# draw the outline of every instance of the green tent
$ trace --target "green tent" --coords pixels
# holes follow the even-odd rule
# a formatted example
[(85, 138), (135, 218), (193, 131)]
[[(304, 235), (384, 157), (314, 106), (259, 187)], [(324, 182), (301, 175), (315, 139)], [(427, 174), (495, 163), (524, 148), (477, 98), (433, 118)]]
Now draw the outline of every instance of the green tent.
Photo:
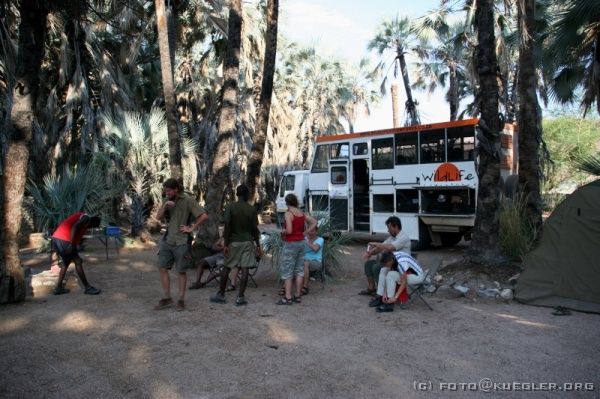
[(600, 179), (578, 189), (559, 204), (545, 223), (540, 241), (535, 249), (528, 254), (524, 262), (524, 270), (518, 280), (515, 295), (516, 300), (523, 303), (540, 306), (561, 307), (588, 312), (600, 313)]

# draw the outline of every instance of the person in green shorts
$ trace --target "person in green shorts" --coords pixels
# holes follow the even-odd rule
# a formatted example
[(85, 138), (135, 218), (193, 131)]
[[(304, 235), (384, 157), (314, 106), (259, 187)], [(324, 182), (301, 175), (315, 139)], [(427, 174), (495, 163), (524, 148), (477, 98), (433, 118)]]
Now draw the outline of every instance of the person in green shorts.
[(170, 293), (170, 284), (169, 271), (174, 265), (178, 275), (179, 298), (176, 305), (178, 312), (185, 309), (185, 296), (187, 280), (186, 270), (194, 266), (190, 251), (191, 233), (209, 218), (206, 213), (195, 199), (184, 194), (182, 186), (176, 179), (170, 178), (163, 183), (166, 199), (159, 209), (156, 216), (159, 221), (165, 216), (167, 220), (167, 230), (159, 245), (158, 260), (160, 275), (164, 296), (155, 307), (156, 310), (163, 309), (173, 304)]
[(240, 306), (248, 304), (244, 296), (248, 278), (248, 269), (256, 266), (256, 261), (262, 257), (262, 250), (260, 246), (260, 233), (258, 229), (258, 216), (254, 207), (247, 202), (249, 198), (249, 190), (246, 185), (241, 185), (236, 188), (237, 201), (227, 206), (223, 215), (225, 248), (224, 246), (225, 261), (221, 273), (219, 291), (209, 301), (216, 303), (225, 303), (225, 291), (230, 270), (238, 265), (241, 269), (241, 277), (239, 285), (239, 290), (235, 305)]

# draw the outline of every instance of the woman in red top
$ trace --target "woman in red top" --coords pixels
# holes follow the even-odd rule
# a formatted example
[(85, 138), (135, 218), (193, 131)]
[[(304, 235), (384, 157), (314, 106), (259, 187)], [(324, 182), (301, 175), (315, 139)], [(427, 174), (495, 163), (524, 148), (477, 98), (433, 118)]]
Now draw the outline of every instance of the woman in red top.
[[(281, 258), (280, 269), (280, 278), (284, 280), (285, 296), (278, 301), (277, 304), (284, 305), (289, 305), (295, 302), (300, 303), (301, 290), (303, 286), (304, 268), (304, 233), (306, 225), (308, 224), (308, 229), (312, 229), (316, 227), (316, 220), (309, 215), (305, 214), (298, 207), (298, 198), (293, 194), (288, 194), (285, 198), (288, 209), (285, 215), (285, 227), (281, 234), (284, 241)], [(296, 296), (292, 299), (292, 291), (293, 279), (295, 279), (295, 283)]]

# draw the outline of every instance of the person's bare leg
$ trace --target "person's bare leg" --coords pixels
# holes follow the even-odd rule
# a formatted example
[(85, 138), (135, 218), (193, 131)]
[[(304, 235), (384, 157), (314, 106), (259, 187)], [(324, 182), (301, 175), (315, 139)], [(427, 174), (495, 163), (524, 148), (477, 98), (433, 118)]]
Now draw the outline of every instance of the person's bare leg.
[(298, 298), (302, 295), (301, 291), (303, 286), (304, 276), (296, 276), (295, 279), (295, 287), (296, 295), (294, 295)]
[(238, 297), (244, 297), (245, 291), (247, 284), (249, 272), (249, 268), (241, 268), (241, 276), (239, 284), (239, 290)]
[(185, 298), (186, 287), (187, 281), (187, 276), (186, 272), (179, 272), (178, 275), (179, 300), (184, 300)]
[(202, 260), (198, 263), (196, 277), (196, 283), (199, 285), (201, 282), (201, 278), (203, 274), (205, 269), (209, 267), (208, 263), (206, 261)]
[(303, 287), (308, 288), (310, 274), (309, 269), (309, 263), (308, 261), (304, 261), (304, 270)]
[(370, 291), (374, 291), (375, 289), (375, 282), (373, 277), (367, 277), (368, 286), (368, 290)]
[(171, 297), (170, 292), (170, 284), (169, 273), (168, 269), (164, 268), (160, 268), (159, 271), (160, 271), (160, 275), (161, 283), (163, 290), (164, 294), (164, 298), (169, 298)]
[(63, 283), (64, 278), (66, 274), (69, 264), (67, 264), (60, 268), (59, 276), (55, 290), (56, 291), (57, 291), (61, 290)]
[(80, 280), (80, 281), (84, 287), (84, 288), (88, 288), (90, 286), (85, 275), (82, 265), (83, 261), (80, 257), (76, 257), (74, 260), (76, 271)]
[(287, 278), (284, 282), (285, 290), (285, 299), (288, 300), (291, 298), (292, 298), (292, 278), (288, 279)]

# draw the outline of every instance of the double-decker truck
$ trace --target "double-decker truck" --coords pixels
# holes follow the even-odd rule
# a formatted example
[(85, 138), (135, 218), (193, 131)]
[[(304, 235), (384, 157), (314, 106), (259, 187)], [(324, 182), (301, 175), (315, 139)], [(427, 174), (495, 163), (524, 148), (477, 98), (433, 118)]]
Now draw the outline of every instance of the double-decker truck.
[[(476, 135), (478, 119), (465, 120), (367, 132), (317, 137), (315, 144), (312, 163), (308, 178), (308, 210), (318, 216), (327, 215), (333, 227), (342, 231), (373, 233), (387, 233), (385, 222), (392, 214), (401, 218), (403, 230), (410, 236), (415, 248), (430, 245), (454, 245), (464, 237), (469, 240), (475, 220), (478, 180), (476, 168)], [(504, 179), (515, 171), (516, 162), (511, 155), (515, 141), (512, 126), (508, 125), (502, 135), (502, 175)]]

